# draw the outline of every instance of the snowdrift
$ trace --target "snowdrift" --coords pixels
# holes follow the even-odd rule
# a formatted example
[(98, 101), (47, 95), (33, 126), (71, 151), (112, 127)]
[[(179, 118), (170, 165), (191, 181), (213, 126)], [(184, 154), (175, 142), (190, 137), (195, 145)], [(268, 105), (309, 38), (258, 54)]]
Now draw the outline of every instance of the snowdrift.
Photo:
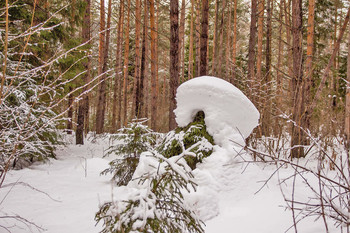
[(223, 146), (230, 140), (234, 141), (241, 144), (244, 144), (244, 139), (248, 137), (252, 131), (258, 124), (260, 114), (256, 108), (248, 98), (236, 87), (223, 79), (209, 76), (203, 76), (189, 80), (178, 87), (176, 97), (177, 107), (174, 111), (176, 116), (176, 121), (179, 127), (183, 127), (190, 123), (198, 111), (203, 111), (205, 114), (205, 122), (207, 127), (208, 133), (212, 135), (216, 144)]

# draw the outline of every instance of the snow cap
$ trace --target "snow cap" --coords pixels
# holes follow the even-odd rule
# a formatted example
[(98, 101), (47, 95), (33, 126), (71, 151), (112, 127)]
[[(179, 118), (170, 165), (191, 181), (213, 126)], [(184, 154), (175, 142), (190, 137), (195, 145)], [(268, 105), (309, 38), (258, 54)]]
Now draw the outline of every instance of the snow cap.
[(205, 121), (208, 133), (213, 136), (215, 143), (222, 146), (227, 140), (235, 141), (238, 143), (244, 144), (244, 139), (248, 137), (254, 128), (258, 125), (258, 121), (260, 116), (259, 112), (253, 104), (240, 90), (230, 83), (222, 79), (209, 76), (202, 76), (186, 81), (178, 87), (176, 97), (177, 107), (174, 111), (176, 117), (176, 121), (179, 127), (183, 127), (192, 122), (194, 117), (198, 111), (203, 111), (205, 114)]

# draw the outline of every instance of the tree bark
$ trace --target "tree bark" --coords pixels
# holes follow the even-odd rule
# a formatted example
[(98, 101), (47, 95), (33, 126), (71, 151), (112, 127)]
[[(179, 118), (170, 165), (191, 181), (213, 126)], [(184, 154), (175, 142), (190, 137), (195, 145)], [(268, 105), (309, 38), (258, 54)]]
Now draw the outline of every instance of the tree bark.
[(254, 94), (252, 90), (253, 87), (255, 82), (255, 74), (254, 70), (255, 58), (255, 52), (256, 38), (257, 28), (256, 24), (257, 14), (257, 0), (251, 0), (251, 13), (250, 32), (249, 41), (248, 62), (248, 79), (249, 85), (248, 92), (251, 99), (252, 101), (254, 98)]
[(196, 23), (195, 32), (196, 40), (196, 53), (195, 60), (196, 64), (195, 73), (195, 77), (201, 76), (200, 75), (200, 35), (200, 11), (201, 1), (199, 0), (195, 0), (196, 2)]
[(186, 10), (185, 12), (186, 6), (185, 0), (182, 0), (181, 8), (180, 23), (179, 37), (180, 43), (180, 51), (179, 49), (180, 54), (180, 58), (181, 72), (180, 70), (181, 76), (179, 76), (179, 83), (180, 83), (184, 82), (185, 64), (184, 64), (185, 46), (185, 16)]
[(223, 78), (222, 73), (222, 62), (224, 55), (224, 46), (221, 45), (223, 45), (224, 29), (225, 10), (226, 6), (226, 0), (223, 0), (222, 10), (221, 13), (220, 26), (219, 41), (219, 45), (220, 45), (218, 49), (219, 49), (219, 58), (217, 64), (217, 75), (218, 77)]
[[(88, 87), (84, 87), (83, 90), (84, 96), (83, 94), (83, 98), (80, 102), (79, 100), (78, 115), (77, 119), (76, 138), (76, 144), (79, 145), (77, 144), (83, 145), (84, 143), (84, 123), (85, 125), (85, 129), (87, 126), (85, 122), (87, 113), (88, 113), (88, 93), (86, 93)], [(82, 27), (82, 43), (87, 43), (87, 46), (91, 45), (90, 40), (90, 15), (91, 1), (89, 0), (85, 0), (86, 4), (86, 5), (83, 22)], [(83, 83), (86, 83), (85, 84), (90, 82), (90, 58), (88, 53), (87, 52), (88, 58), (87, 56), (86, 61), (83, 62), (84, 69), (87, 71), (83, 78)]]
[(96, 118), (95, 123), (96, 121), (96, 133), (99, 134), (103, 132), (103, 121), (102, 123), (103, 117), (102, 115), (103, 111), (103, 104), (102, 104), (104, 93), (103, 94), (104, 89), (103, 84), (104, 86), (104, 78), (103, 71), (104, 61), (105, 55), (104, 57), (105, 47), (105, 4), (104, 0), (100, 0), (100, 19), (99, 40), (99, 49), (98, 64), (98, 68), (99, 82), (100, 82), (99, 86), (97, 102)]
[(195, 1), (193, 0), (191, 0), (191, 16), (190, 29), (190, 33), (189, 50), (189, 57), (188, 74), (188, 79), (192, 79), (193, 77), (193, 39), (194, 17), (194, 7)]
[(140, 94), (140, 47), (140, 34), (141, 14), (141, 4), (140, 0), (136, 0), (135, 4), (136, 8), (136, 13), (135, 11), (136, 16), (135, 21), (135, 62), (134, 83), (134, 94), (133, 98), (134, 98), (133, 104), (133, 108), (134, 112), (133, 113), (134, 117), (138, 118), (139, 112), (138, 105), (139, 107), (140, 103), (138, 103)]
[(228, 28), (226, 38), (226, 49), (225, 60), (226, 58), (225, 65), (225, 70), (224, 75), (225, 73), (225, 79), (228, 81), (230, 81), (230, 77), (231, 77), (230, 73), (232, 69), (231, 70), (230, 59), (230, 52), (231, 34), (231, 27), (232, 9), (231, 4), (229, 4), (229, 10), (228, 19), (229, 17)]
[[(120, 1), (119, 11), (119, 15), (117, 31), (117, 41), (115, 69), (115, 77), (113, 89), (112, 120), (112, 132), (115, 133), (117, 129), (121, 127), (121, 87), (122, 74), (123, 70), (121, 66), (122, 48), (122, 44), (124, 25), (124, 0)], [(117, 113), (117, 109), (118, 111), (118, 116)]]
[(346, 96), (345, 115), (345, 129), (346, 147), (349, 148), (350, 146), (350, 31), (349, 29), (348, 36), (348, 46), (347, 65), (347, 77), (346, 92)]
[(124, 96), (123, 101), (123, 126), (126, 126), (127, 124), (128, 118), (127, 118), (128, 98), (128, 78), (129, 74), (128, 70), (129, 66), (129, 48), (130, 36), (129, 38), (130, 30), (130, 8), (131, 4), (130, 0), (128, 0), (127, 3), (128, 4), (127, 9), (127, 19), (125, 37), (125, 47), (124, 52), (125, 50), (124, 59), (124, 69), (123, 74), (124, 72), (123, 87), (123, 92)]
[(305, 105), (304, 99), (305, 95), (303, 88), (303, 71), (302, 48), (302, 0), (292, 0), (293, 26), (292, 30), (293, 44), (293, 76), (292, 80), (293, 104), (293, 108), (292, 119), (293, 121), (291, 137), (291, 158), (298, 158), (305, 157), (304, 146), (307, 145), (307, 138), (304, 131), (306, 129), (302, 123), (302, 114), (304, 113)]
[(234, 0), (234, 20), (233, 25), (234, 23), (233, 30), (233, 40), (232, 63), (232, 75), (230, 81), (233, 85), (236, 79), (236, 63), (237, 45), (237, 4), (238, 0)]
[(263, 44), (263, 40), (264, 20), (264, 4), (265, 4), (264, 0), (258, 0), (258, 24), (257, 28), (258, 32), (257, 51), (256, 74), (256, 78), (258, 83), (256, 88), (260, 88), (259, 82), (260, 84), (262, 81), (262, 60), (263, 54), (262, 56)]
[(200, 47), (201, 45), (200, 52), (200, 76), (207, 75), (207, 48), (208, 44), (209, 22), (209, 0), (202, 0), (202, 15), (201, 28), (201, 32)]
[(143, 24), (142, 45), (141, 65), (140, 76), (140, 82), (139, 89), (140, 89), (138, 93), (137, 98), (139, 98), (139, 101), (136, 101), (136, 111), (137, 117), (147, 117), (147, 115), (145, 112), (144, 107), (147, 106), (147, 102), (145, 97), (147, 97), (147, 92), (145, 92), (145, 91), (147, 87), (148, 83), (146, 83), (147, 78), (146, 77), (146, 62), (147, 42), (146, 44), (148, 33), (147, 34), (148, 29), (147, 24), (148, 26), (148, 3), (147, 5), (148, 0), (144, 0), (144, 19)]
[(212, 75), (216, 76), (217, 72), (217, 55), (216, 48), (217, 38), (218, 18), (219, 0), (216, 0), (215, 3), (215, 13), (213, 35), (213, 39), (212, 56)]
[(156, 39), (155, 18), (155, 4), (154, 0), (150, 0), (150, 17), (151, 37), (151, 95), (151, 128), (156, 131), (157, 123), (156, 119), (157, 115), (157, 87), (156, 66)]
[(170, 104), (169, 109), (169, 130), (173, 130), (176, 126), (174, 110), (176, 107), (176, 99), (175, 101), (176, 94), (176, 90), (178, 85), (179, 69), (179, 50), (178, 46), (179, 42), (179, 30), (178, 19), (179, 15), (178, 8), (178, 0), (170, 0), (170, 37), (171, 35), (170, 42), (170, 91), (169, 100)]

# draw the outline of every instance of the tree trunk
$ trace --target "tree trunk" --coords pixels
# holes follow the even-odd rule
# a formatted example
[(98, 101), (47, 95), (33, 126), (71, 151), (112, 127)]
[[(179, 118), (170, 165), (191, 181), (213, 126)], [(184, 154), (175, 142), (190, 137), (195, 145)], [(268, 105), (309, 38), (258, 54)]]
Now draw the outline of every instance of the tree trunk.
[(201, 1), (199, 0), (195, 0), (196, 2), (196, 25), (195, 29), (196, 41), (196, 57), (195, 55), (196, 60), (195, 77), (201, 76), (200, 75), (200, 35), (201, 37), (200, 32), (200, 11)]
[(266, 3), (266, 14), (267, 12), (266, 19), (266, 43), (265, 68), (266, 66), (265, 74), (263, 78), (263, 86), (266, 88), (263, 88), (265, 93), (265, 98), (263, 102), (263, 112), (262, 117), (263, 115), (262, 124), (262, 134), (266, 136), (270, 136), (271, 131), (270, 133), (271, 124), (270, 120), (272, 105), (271, 91), (272, 87), (271, 82), (271, 55), (272, 25), (272, 11), (271, 6), (274, 4), (271, 4), (273, 0), (267, 0)]
[[(279, 26), (278, 47), (277, 68), (276, 81), (277, 83), (276, 88), (276, 111), (275, 115), (279, 115), (280, 113), (281, 108), (282, 104), (282, 94), (283, 90), (282, 85), (283, 85), (282, 80), (282, 71), (281, 73), (282, 59), (283, 49), (284, 47), (282, 42), (283, 42), (282, 38), (283, 34), (283, 10), (282, 3), (280, 4), (279, 21)], [(282, 127), (281, 129), (280, 121), (278, 117), (276, 117), (275, 120), (274, 130), (275, 136), (279, 136), (282, 132)]]
[[(83, 145), (84, 143), (84, 125), (86, 117), (86, 112), (88, 112), (88, 93), (86, 93), (88, 87), (84, 87), (83, 90), (83, 98), (80, 102), (79, 100), (78, 115), (77, 119), (76, 138), (76, 144), (79, 145), (77, 144)], [(83, 22), (82, 27), (82, 43), (87, 43), (88, 47), (91, 43), (90, 42), (90, 10), (91, 4), (90, 0), (85, 0), (86, 4), (86, 5)], [(86, 61), (83, 62), (84, 69), (87, 71), (83, 78), (83, 83), (85, 84), (90, 82), (90, 58), (88, 57), (87, 56)], [(88, 52), (87, 55), (89, 55)], [(87, 127), (86, 124), (85, 127)]]
[(217, 72), (217, 60), (216, 49), (217, 37), (218, 19), (218, 14), (219, 4), (219, 0), (216, 0), (215, 3), (215, 13), (213, 35), (213, 39), (212, 56), (212, 75), (216, 76)]
[(292, 0), (293, 26), (292, 30), (293, 44), (293, 76), (292, 80), (293, 104), (293, 108), (292, 119), (293, 121), (291, 137), (291, 158), (298, 158), (305, 157), (304, 146), (307, 145), (307, 138), (304, 131), (305, 129), (302, 120), (302, 114), (304, 113), (305, 105), (304, 99), (305, 95), (303, 88), (303, 71), (302, 48), (302, 0)]
[(251, 0), (251, 13), (250, 32), (249, 41), (248, 62), (248, 81), (249, 86), (248, 90), (249, 96), (253, 101), (254, 97), (254, 94), (252, 90), (253, 87), (255, 82), (255, 74), (254, 70), (255, 58), (255, 52), (256, 38), (257, 28), (256, 24), (257, 14), (257, 0)]
[(100, 81), (99, 87), (97, 103), (96, 118), (95, 123), (96, 121), (96, 133), (102, 133), (103, 129), (103, 121), (102, 123), (103, 117), (101, 116), (103, 109), (103, 107), (101, 101), (103, 101), (103, 97), (102, 96), (104, 95), (103, 90), (104, 77), (103, 72), (104, 60), (104, 56), (105, 48), (104, 50), (105, 42), (105, 4), (104, 0), (100, 0), (100, 19), (99, 40), (99, 48), (98, 63), (98, 67), (99, 83)]
[(229, 12), (228, 16), (229, 18), (227, 34), (226, 41), (226, 53), (225, 60), (226, 58), (225, 66), (225, 70), (224, 75), (225, 73), (225, 79), (229, 81), (230, 81), (230, 72), (232, 69), (231, 70), (230, 59), (230, 52), (231, 34), (231, 27), (232, 9), (231, 4), (229, 4)]
[[(117, 43), (116, 54), (115, 73), (115, 77), (113, 89), (113, 93), (112, 120), (112, 132), (115, 133), (117, 129), (121, 127), (121, 86), (122, 74), (123, 70), (121, 66), (122, 48), (122, 44), (124, 25), (124, 0), (120, 0), (119, 12), (119, 16), (117, 32)], [(118, 116), (117, 113), (117, 109), (118, 111)], [(118, 105), (118, 110), (117, 108)]]
[(220, 28), (219, 41), (219, 45), (220, 45), (218, 49), (219, 49), (219, 58), (217, 62), (217, 68), (215, 69), (218, 69), (217, 74), (218, 77), (223, 78), (222, 75), (222, 62), (224, 54), (224, 46), (221, 45), (223, 45), (224, 29), (225, 10), (226, 6), (226, 0), (223, 0), (222, 10), (221, 13)]
[(129, 35), (130, 31), (130, 12), (131, 0), (128, 0), (127, 3), (128, 3), (127, 10), (127, 20), (125, 36), (126, 40), (125, 41), (125, 47), (124, 52), (125, 50), (124, 59), (124, 67), (123, 92), (124, 96), (123, 101), (123, 126), (126, 126), (127, 124), (128, 118), (127, 118), (128, 98), (128, 78), (129, 74), (128, 70), (129, 66), (129, 47), (130, 39)]
[[(264, 20), (264, 4), (265, 4), (264, 0), (258, 0), (258, 24), (257, 28), (258, 32), (257, 51), (256, 74), (257, 84), (256, 88), (260, 88), (259, 82), (260, 84), (262, 80), (262, 60), (263, 54), (262, 56), (263, 44), (263, 40)], [(258, 98), (260, 98), (259, 95)]]
[(191, 16), (190, 29), (190, 33), (189, 50), (189, 57), (188, 74), (188, 79), (192, 79), (193, 77), (193, 39), (194, 15), (194, 7), (195, 1), (193, 0), (191, 0)]
[(348, 46), (347, 65), (347, 77), (346, 92), (346, 96), (345, 115), (345, 129), (346, 145), (348, 149), (350, 146), (350, 31), (349, 29), (348, 36)]
[(144, 0), (144, 20), (143, 25), (142, 46), (141, 64), (140, 77), (140, 82), (139, 89), (140, 89), (138, 93), (137, 98), (139, 98), (139, 101), (136, 101), (136, 111), (137, 117), (147, 117), (147, 115), (144, 110), (144, 107), (147, 106), (147, 102), (145, 97), (147, 97), (147, 92), (145, 92), (145, 91), (147, 87), (148, 83), (146, 83), (146, 61), (147, 43), (146, 44), (148, 33), (147, 34), (148, 26), (147, 28), (148, 23), (148, 6), (147, 4), (148, 0)]
[(180, 83), (184, 82), (185, 64), (184, 65), (185, 45), (185, 13), (186, 5), (185, 0), (182, 0), (181, 8), (180, 25), (179, 37), (180, 43), (180, 51), (179, 49), (180, 55), (181, 74), (181, 75), (179, 78), (179, 83)]
[(140, 47), (140, 34), (141, 14), (141, 4), (140, 0), (136, 0), (135, 4), (136, 8), (135, 29), (135, 62), (134, 83), (134, 94), (133, 98), (134, 98), (133, 104), (134, 106), (133, 105), (134, 114), (133, 112), (134, 117), (138, 118), (139, 112), (138, 105), (139, 107), (140, 103), (138, 103), (140, 94)]
[(179, 46), (178, 48), (179, 40), (179, 30), (178, 19), (179, 15), (178, 8), (178, 0), (170, 0), (170, 30), (171, 28), (170, 34), (171, 38), (170, 39), (170, 87), (169, 104), (170, 102), (169, 111), (169, 130), (173, 130), (176, 126), (174, 110), (176, 106), (176, 99), (175, 101), (176, 94), (176, 90), (178, 85), (179, 67)]
[(236, 53), (237, 47), (237, 4), (238, 0), (234, 0), (234, 15), (233, 38), (233, 43), (232, 60), (232, 75), (230, 81), (233, 85), (236, 79), (236, 57), (237, 51)]
[(150, 0), (150, 17), (151, 37), (151, 95), (151, 129), (156, 130), (157, 123), (156, 119), (157, 115), (157, 89), (156, 68), (156, 44), (155, 13), (155, 4), (154, 0)]
[(201, 28), (201, 32), (200, 47), (201, 45), (200, 52), (200, 76), (207, 75), (207, 48), (208, 44), (209, 22), (209, 0), (202, 0), (202, 15)]

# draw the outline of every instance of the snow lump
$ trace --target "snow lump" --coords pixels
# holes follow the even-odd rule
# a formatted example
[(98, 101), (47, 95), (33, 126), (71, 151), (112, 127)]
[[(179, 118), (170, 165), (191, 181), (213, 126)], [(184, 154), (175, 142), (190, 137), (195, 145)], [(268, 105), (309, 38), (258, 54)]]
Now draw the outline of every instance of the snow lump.
[(201, 76), (185, 82), (178, 87), (176, 97), (177, 107), (174, 111), (176, 116), (176, 121), (179, 127), (183, 127), (190, 123), (198, 111), (203, 111), (205, 114), (205, 121), (208, 133), (212, 135), (216, 144), (223, 146), (227, 144), (231, 140), (243, 145), (244, 143), (244, 139), (248, 137), (252, 131), (258, 124), (260, 114), (256, 108), (248, 98), (237, 88), (228, 82), (219, 78), (208, 76)]

